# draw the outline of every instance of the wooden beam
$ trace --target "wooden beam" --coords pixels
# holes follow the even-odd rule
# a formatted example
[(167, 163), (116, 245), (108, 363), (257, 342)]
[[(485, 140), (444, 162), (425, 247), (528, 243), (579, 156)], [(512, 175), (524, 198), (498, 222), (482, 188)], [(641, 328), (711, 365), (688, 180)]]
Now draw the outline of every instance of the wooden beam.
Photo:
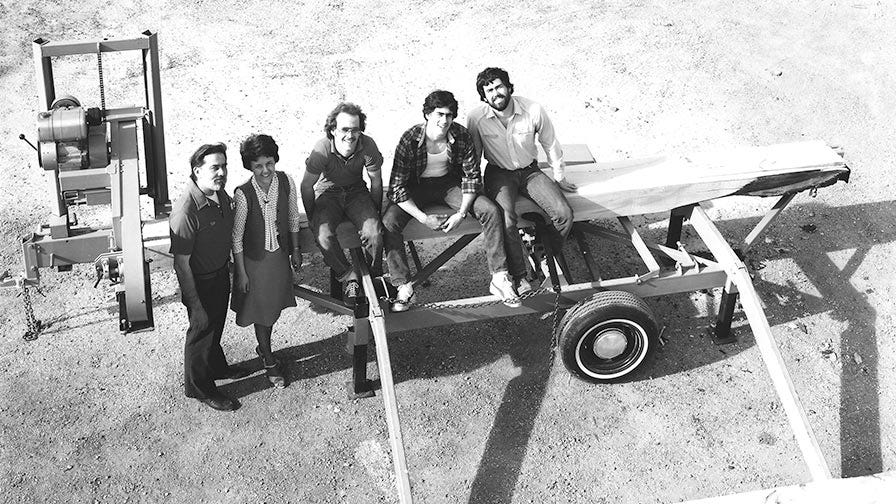
[(693, 210), (690, 217), (690, 223), (727, 273), (730, 281), (736, 285), (741, 296), (741, 303), (754, 335), (755, 340), (779, 398), (786, 413), (798, 445), (809, 468), (810, 474), (813, 480), (823, 480), (832, 478), (831, 472), (825, 460), (797, 395), (790, 377), (775, 341), (757, 293), (745, 265), (736, 255), (702, 207), (698, 205)]
[(361, 271), (360, 280), (368, 301), (369, 309), (369, 315), (368, 319), (374, 336), (381, 389), (389, 434), (394, 469), (399, 500), (400, 504), (412, 504), (413, 500), (403, 444), (401, 428), (393, 380), (391, 363), (388, 349), (387, 334), (384, 317), (363, 252), (360, 248), (354, 248), (351, 252), (355, 266)]
[(758, 490), (732, 495), (688, 501), (683, 504), (764, 504), (769, 503), (786, 504), (833, 503), (866, 504), (883, 504), (892, 502), (896, 493), (896, 471), (866, 476), (842, 479), (834, 479), (794, 486), (782, 487)]

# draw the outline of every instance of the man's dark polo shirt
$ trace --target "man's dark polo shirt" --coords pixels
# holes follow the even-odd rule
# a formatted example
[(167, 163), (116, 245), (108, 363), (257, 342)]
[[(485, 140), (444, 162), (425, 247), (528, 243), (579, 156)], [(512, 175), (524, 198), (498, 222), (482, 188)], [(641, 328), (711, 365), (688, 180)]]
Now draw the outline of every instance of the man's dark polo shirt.
[(342, 157), (338, 152), (333, 144), (333, 140), (327, 137), (323, 138), (316, 142), (306, 162), (306, 170), (315, 175), (322, 175), (315, 186), (315, 190), (317, 197), (331, 187), (349, 187), (363, 182), (363, 170), (373, 173), (379, 171), (383, 163), (383, 157), (373, 139), (363, 134), (359, 136), (357, 148), (353, 154), (347, 158)]
[(169, 252), (173, 254), (190, 255), (190, 266), (194, 275), (206, 274), (221, 269), (229, 262), (232, 240), (232, 231), (234, 218), (232, 200), (223, 189), (217, 192), (220, 205), (207, 198), (192, 180), (186, 192), (174, 203), (169, 220), (169, 228), (171, 243)]

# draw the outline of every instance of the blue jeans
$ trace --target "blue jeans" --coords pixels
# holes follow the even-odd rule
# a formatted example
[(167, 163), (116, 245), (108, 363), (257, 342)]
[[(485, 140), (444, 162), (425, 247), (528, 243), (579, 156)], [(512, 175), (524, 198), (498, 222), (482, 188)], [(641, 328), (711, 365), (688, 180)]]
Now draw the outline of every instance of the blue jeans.
[(338, 240), (337, 229), (340, 223), (346, 218), (358, 228), (361, 241), (369, 255), (373, 258), (373, 268), (377, 271), (381, 269), (382, 245), (382, 227), (379, 216), (366, 185), (361, 183), (346, 187), (332, 187), (316, 197), (314, 211), (310, 224), (316, 242), (321, 251), (325, 264), (330, 267), (338, 278), (343, 279), (352, 269)]
[(489, 162), (485, 171), (484, 182), (486, 193), (502, 208), (505, 228), (504, 240), (510, 274), (515, 279), (524, 278), (527, 273), (522, 241), (517, 228), (518, 217), (516, 213), (515, 205), (518, 195), (527, 196), (543, 209), (550, 218), (556, 230), (549, 238), (555, 252), (559, 254), (564, 242), (573, 225), (573, 212), (562, 191), (556, 183), (539, 169), (536, 163), (517, 170), (505, 170)]
[[(399, 286), (409, 281), (409, 269), (404, 241), (403, 230), (412, 217), (395, 203), (390, 203), (383, 217), (386, 262), (390, 273), (391, 283), (395, 286)], [(500, 209), (486, 197), (478, 195), (472, 204), (471, 213), (481, 223), (489, 271), (493, 274), (502, 271), (507, 271), (507, 259), (504, 248), (503, 227)], [(411, 200), (422, 210), (425, 206), (437, 203), (443, 203), (455, 210), (459, 210), (462, 200), (463, 194), (456, 177), (445, 176), (436, 178), (422, 178), (419, 184), (409, 190)]]

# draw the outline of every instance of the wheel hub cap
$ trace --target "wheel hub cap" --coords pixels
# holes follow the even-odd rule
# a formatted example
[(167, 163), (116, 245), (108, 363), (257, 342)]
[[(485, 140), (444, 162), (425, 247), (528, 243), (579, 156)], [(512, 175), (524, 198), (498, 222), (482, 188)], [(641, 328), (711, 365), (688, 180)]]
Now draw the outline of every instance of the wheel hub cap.
[(627, 344), (627, 339), (623, 333), (616, 329), (609, 329), (598, 336), (595, 340), (593, 346), (593, 350), (594, 354), (603, 359), (611, 359), (620, 355), (625, 351)]

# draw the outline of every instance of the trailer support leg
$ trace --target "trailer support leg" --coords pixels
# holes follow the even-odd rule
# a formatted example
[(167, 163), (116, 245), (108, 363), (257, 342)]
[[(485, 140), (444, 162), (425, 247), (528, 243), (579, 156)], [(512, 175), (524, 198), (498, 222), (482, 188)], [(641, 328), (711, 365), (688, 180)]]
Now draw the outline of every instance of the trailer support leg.
[(735, 285), (740, 293), (742, 306), (747, 317), (757, 345), (776, 391), (813, 480), (832, 479), (832, 474), (822, 453), (803, 409), (772, 333), (760, 301), (746, 266), (735, 253), (701, 206), (697, 205), (693, 209), (690, 218), (690, 223), (727, 273), (729, 281)]
[(367, 316), (369, 309), (367, 298), (359, 298), (354, 307), (354, 325), (349, 331), (348, 344), (351, 349), (352, 361), (352, 381), (348, 383), (348, 394), (350, 399), (367, 398), (372, 397), (377, 384), (367, 378), (367, 361), (370, 326)]
[(381, 306), (368, 268), (363, 253), (359, 247), (351, 251), (356, 270), (360, 273), (359, 277), (367, 301), (369, 326), (374, 336), (381, 389), (390, 441), (394, 473), (396, 478), (395, 482), (400, 504), (412, 504), (413, 500), (403, 443), (397, 403), (395, 395), (391, 363), (388, 346), (384, 312)]
[(715, 343), (719, 345), (733, 343), (737, 341), (737, 337), (731, 333), (731, 325), (735, 308), (738, 300), (738, 293), (734, 284), (728, 281), (724, 287), (722, 292), (717, 316), (715, 322), (712, 327), (712, 335)]

